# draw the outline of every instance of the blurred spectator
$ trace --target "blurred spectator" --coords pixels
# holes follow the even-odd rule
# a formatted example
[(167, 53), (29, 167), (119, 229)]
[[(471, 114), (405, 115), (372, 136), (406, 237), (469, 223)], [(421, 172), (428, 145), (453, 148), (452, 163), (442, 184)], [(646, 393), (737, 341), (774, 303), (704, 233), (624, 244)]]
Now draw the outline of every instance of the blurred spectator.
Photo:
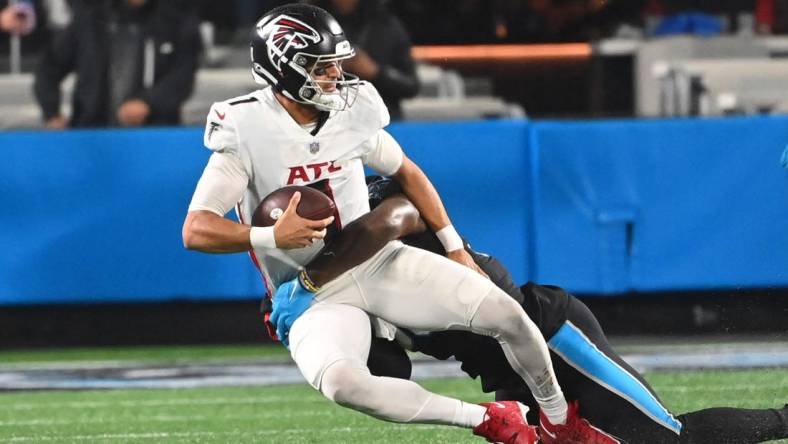
[(788, 33), (788, 0), (756, 0), (755, 14), (756, 18), (757, 30), (758, 34), (784, 34)]
[(48, 28), (52, 31), (60, 31), (66, 28), (72, 19), (72, 3), (75, 3), (81, 0), (40, 0), (46, 13), (46, 19)]
[(35, 29), (36, 23), (36, 12), (31, 2), (25, 1), (17, 1), (19, 2), (7, 4), (0, 12), (0, 30), (11, 34), (23, 36), (30, 34)]
[(34, 57), (24, 58), (28, 55), (33, 56), (46, 40), (46, 34), (38, 23), (44, 17), (39, 2), (28, 0), (0, 0), (0, 65), (4, 71), (8, 67), (20, 70), (20, 66), (12, 67), (11, 56), (12, 41), (17, 45), (13, 51), (18, 51), (13, 55), (21, 57), (17, 61), (21, 62), (21, 69), (32, 69)]
[(411, 44), (409, 36), (398, 18), (391, 13), (380, 0), (319, 0), (311, 2), (329, 11), (337, 19), (351, 43), (355, 46), (356, 56), (344, 62), (343, 69), (371, 82), (378, 90), (388, 108), (392, 118), (396, 120), (402, 117), (400, 100), (416, 95), (419, 87), (414, 61), (411, 54)]
[(0, 31), (24, 37), (34, 34), (37, 46), (47, 41), (50, 33), (55, 33), (65, 28), (71, 20), (71, 3), (90, 0), (0, 0)]
[[(75, 2), (71, 23), (53, 39), (43, 55), (36, 71), (34, 91), (48, 128), (54, 128), (118, 125), (128, 126), (177, 124), (180, 120), (180, 107), (192, 92), (201, 49), (198, 19), (194, 5), (185, 0), (98, 0)], [(70, 120), (60, 113), (61, 102), (60, 83), (71, 72), (77, 73), (73, 94)]]

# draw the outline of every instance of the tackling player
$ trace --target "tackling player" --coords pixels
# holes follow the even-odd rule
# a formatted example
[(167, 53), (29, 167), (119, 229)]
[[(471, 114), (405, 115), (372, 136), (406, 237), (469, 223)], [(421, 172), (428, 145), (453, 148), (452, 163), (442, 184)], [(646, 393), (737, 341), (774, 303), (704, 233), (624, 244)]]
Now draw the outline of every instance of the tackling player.
[[(595, 426), (614, 436), (614, 442), (660, 444), (748, 444), (788, 437), (788, 406), (780, 410), (768, 409), (711, 408), (674, 417), (663, 405), (646, 380), (612, 349), (595, 317), (583, 303), (560, 288), (529, 283), (519, 288), (515, 286), (508, 271), (493, 257), (475, 252), (466, 244), (474, 259), (496, 284), (521, 304), (548, 341), (557, 377), (569, 400), (579, 400), (585, 417)], [(324, 285), (378, 249), (390, 239), (403, 237), (406, 243), (442, 254), (441, 245), (420, 219), (417, 211), (400, 192), (396, 182), (383, 178), (371, 178), (369, 188), (372, 211), (345, 228), (325, 249), (302, 273), (301, 281), (309, 280), (316, 286)], [(398, 340), (409, 348), (444, 360), (452, 356), (462, 363), (462, 369), (473, 378), (480, 377), (483, 391), (496, 391), (496, 399), (515, 399), (530, 405), (529, 421), (537, 423), (538, 406), (504, 358), (500, 348), (491, 338), (460, 331), (435, 332), (424, 335), (414, 335), (402, 331)], [(410, 361), (402, 349), (392, 342), (377, 339), (373, 344), (369, 364), (373, 373), (408, 378), (410, 374)], [(283, 287), (305, 291), (297, 279)], [(553, 442), (549, 434), (542, 431), (542, 443)]]
[[(321, 250), (327, 227), (341, 228), (369, 211), (363, 164), (397, 179), (428, 225), (439, 237), (449, 259), (392, 240), (353, 270), (314, 293), (301, 298), (274, 297), (272, 318), (279, 326), (278, 332), (307, 381), (332, 401), (382, 419), (399, 422), (437, 423), (472, 428), (490, 441), (533, 443), (537, 431), (526, 423), (522, 405), (515, 402), (478, 406), (430, 393), (411, 381), (372, 376), (366, 366), (371, 339), (369, 325), (372, 316), (380, 335), (393, 337), (394, 325), (425, 331), (464, 329), (490, 335), (500, 343), (507, 361), (536, 397), (542, 413), (560, 437), (596, 433), (568, 405), (555, 379), (546, 343), (520, 306), (481, 275), (451, 223), (436, 191), (422, 171), (404, 155), (398, 143), (383, 129), (389, 122), (388, 112), (374, 87), (342, 71), (342, 62), (355, 54), (337, 21), (322, 9), (306, 4), (291, 4), (271, 10), (258, 21), (251, 39), (252, 73), (257, 82), (271, 87), (212, 105), (208, 115), (204, 143), (213, 152), (196, 188), (182, 231), (185, 247), (211, 253), (250, 252), (267, 283), (269, 294), (292, 277)], [(300, 196), (297, 192), (273, 227), (250, 227), (244, 224), (264, 196), (285, 185), (310, 185), (322, 190), (337, 203), (335, 216), (317, 222), (301, 218), (295, 212)], [(241, 224), (223, 217), (235, 205)]]

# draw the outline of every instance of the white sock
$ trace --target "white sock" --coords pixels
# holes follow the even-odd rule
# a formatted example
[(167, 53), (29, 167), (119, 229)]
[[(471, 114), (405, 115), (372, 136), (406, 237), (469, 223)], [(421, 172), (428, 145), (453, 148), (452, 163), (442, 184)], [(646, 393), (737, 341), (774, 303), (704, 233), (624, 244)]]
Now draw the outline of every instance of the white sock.
[(537, 400), (540, 406), (540, 410), (544, 412), (551, 424), (556, 425), (565, 424), (567, 417), (567, 404), (563, 396), (556, 395), (547, 399)]
[(452, 412), (452, 418), (450, 425), (466, 428), (474, 428), (484, 421), (486, 414), (486, 408), (477, 404), (469, 403), (435, 394), (431, 394), (419, 412), (408, 422), (421, 423), (445, 423), (443, 419), (448, 412)]
[(454, 422), (461, 427), (474, 428), (480, 424), (485, 420), (486, 412), (486, 408), (480, 405), (459, 401), (459, 404), (456, 409)]

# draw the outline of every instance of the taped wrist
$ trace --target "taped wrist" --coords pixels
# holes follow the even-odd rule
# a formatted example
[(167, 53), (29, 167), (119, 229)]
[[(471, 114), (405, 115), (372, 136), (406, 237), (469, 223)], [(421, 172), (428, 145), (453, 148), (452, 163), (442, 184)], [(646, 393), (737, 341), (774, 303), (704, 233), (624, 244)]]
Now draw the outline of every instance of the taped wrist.
[(444, 248), (446, 252), (449, 252), (465, 248), (463, 242), (461, 238), (453, 226), (454, 225), (448, 225), (435, 233), (440, 242)]
[(268, 227), (252, 227), (250, 231), (250, 243), (253, 248), (276, 248), (276, 244), (274, 234), (274, 226)]

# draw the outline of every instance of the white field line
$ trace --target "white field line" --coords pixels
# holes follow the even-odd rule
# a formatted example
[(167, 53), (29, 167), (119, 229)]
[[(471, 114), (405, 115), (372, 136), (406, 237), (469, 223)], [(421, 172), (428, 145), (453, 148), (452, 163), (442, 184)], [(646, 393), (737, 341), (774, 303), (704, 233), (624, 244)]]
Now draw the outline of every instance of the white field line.
[(158, 415), (154, 416), (129, 418), (98, 418), (67, 420), (58, 420), (42, 419), (11, 421), (0, 421), (0, 427), (29, 426), (56, 426), (80, 424), (99, 424), (124, 422), (122, 423), (146, 421), (147, 422), (173, 422), (196, 421), (203, 421), (210, 418), (201, 415), (193, 416), (176, 416)]
[[(94, 424), (133, 423), (144, 422), (142, 423), (157, 422), (165, 423), (178, 422), (188, 422), (203, 421), (217, 419), (217, 416), (194, 415), (155, 415), (153, 416), (136, 416), (132, 418), (124, 417), (111, 417), (97, 418), (93, 417), (89, 418), (68, 420), (69, 419), (43, 419), (21, 420), (0, 421), (0, 427), (33, 426), (60, 426), (80, 424)], [(286, 413), (271, 411), (267, 411), (252, 415), (239, 415), (235, 414), (227, 416), (227, 420), (238, 421), (253, 420), (273, 418), (293, 418), (327, 416), (332, 416), (337, 413), (330, 411), (318, 411), (309, 410), (296, 413)]]
[[(342, 427), (326, 429), (311, 429), (263, 430), (252, 432), (231, 431), (227, 432), (160, 432), (138, 433), (101, 434), (87, 435), (74, 435), (56, 436), (52, 435), (16, 436), (5, 439), (4, 442), (82, 441), (92, 442), (99, 440), (115, 440), (144, 439), (159, 440), (169, 438), (197, 438), (228, 437), (232, 436), (243, 437), (309, 433), (311, 437), (313, 434), (358, 433), (380, 431), (380, 425), (371, 427)], [(449, 426), (411, 424), (407, 425), (386, 424), (390, 426), (399, 427), (418, 428), (422, 430), (434, 430), (445, 429)]]
[(122, 401), (82, 401), (60, 402), (22, 403), (16, 403), (3, 407), (18, 410), (28, 410), (40, 408), (96, 408), (119, 407), (146, 407), (169, 406), (210, 405), (264, 404), (277, 403), (307, 403), (324, 402), (322, 398), (316, 398), (313, 400), (304, 400), (287, 397), (278, 396), (274, 397), (204, 398), (178, 398), (134, 401), (130, 400)]
[(237, 359), (229, 358), (218, 358), (192, 359), (187, 358), (175, 359), (171, 361), (152, 359), (83, 360), (32, 361), (27, 361), (7, 363), (0, 362), (0, 370), (4, 371), (23, 370), (92, 370), (109, 369), (173, 367), (188, 366), (205, 367), (235, 365), (244, 366), (295, 366), (294, 362), (287, 357), (279, 359), (241, 358)]

